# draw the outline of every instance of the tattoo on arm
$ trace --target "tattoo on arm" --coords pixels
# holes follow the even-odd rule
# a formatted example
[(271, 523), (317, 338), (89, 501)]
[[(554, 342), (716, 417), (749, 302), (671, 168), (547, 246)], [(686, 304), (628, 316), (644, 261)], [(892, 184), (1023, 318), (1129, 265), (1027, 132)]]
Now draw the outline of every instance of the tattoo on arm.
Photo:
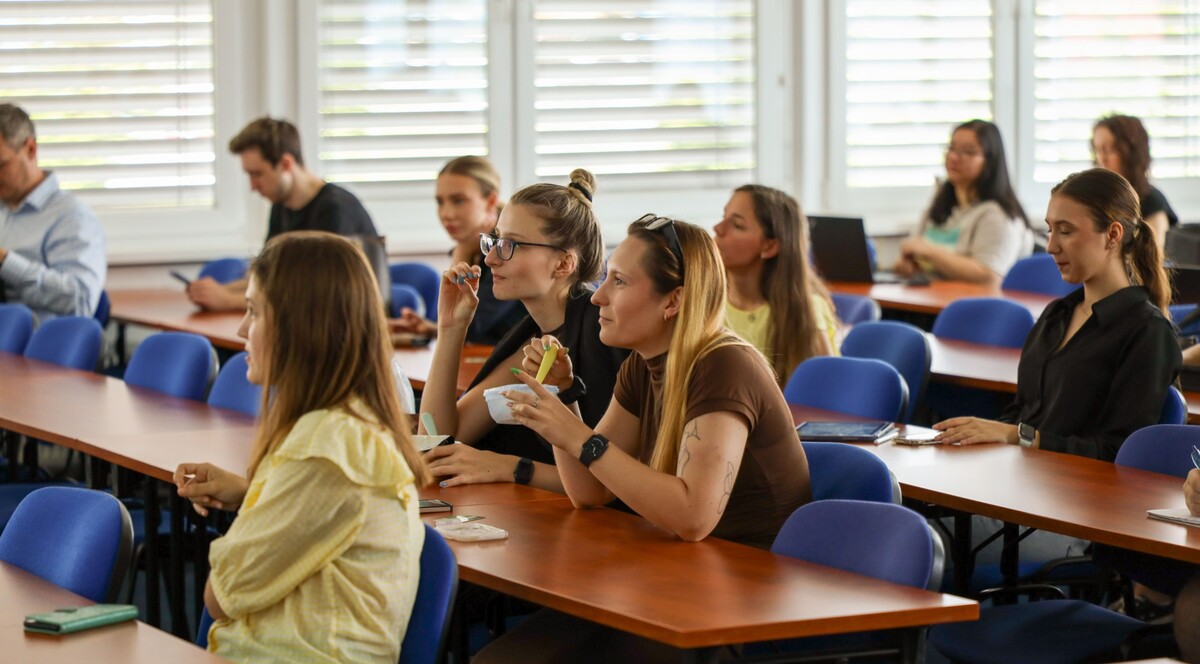
[(730, 499), (735, 480), (734, 469), (731, 462), (727, 462), (727, 473), (723, 481), (724, 485), (723, 493), (719, 501), (717, 512), (720, 516), (724, 512)]
[(684, 440), (681, 445), (679, 456), (679, 461), (678, 474), (682, 475), (691, 458), (691, 454), (687, 444), (689, 440), (693, 439), (700, 440), (701, 438), (698, 431), (698, 425), (694, 419), (691, 424), (691, 428), (685, 431)]

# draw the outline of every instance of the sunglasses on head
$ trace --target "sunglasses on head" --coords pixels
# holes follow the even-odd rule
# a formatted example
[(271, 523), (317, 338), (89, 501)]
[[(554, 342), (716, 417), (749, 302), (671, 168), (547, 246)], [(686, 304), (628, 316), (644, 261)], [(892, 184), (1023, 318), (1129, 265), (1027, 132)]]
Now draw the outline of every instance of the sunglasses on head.
[(677, 233), (674, 227), (674, 220), (667, 217), (660, 217), (652, 213), (639, 218), (638, 223), (644, 224), (644, 228), (650, 231), (662, 232), (666, 236), (670, 251), (674, 254), (678, 261), (682, 272), (684, 266), (684, 262), (682, 246)]

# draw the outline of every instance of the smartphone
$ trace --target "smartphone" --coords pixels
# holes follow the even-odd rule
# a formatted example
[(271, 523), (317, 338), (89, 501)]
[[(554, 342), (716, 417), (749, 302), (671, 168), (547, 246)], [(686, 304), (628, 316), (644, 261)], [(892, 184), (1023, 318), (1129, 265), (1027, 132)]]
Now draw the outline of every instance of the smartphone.
[(191, 280), (179, 272), (172, 269), (169, 273), (172, 277), (183, 283), (186, 287), (191, 284)]
[(894, 443), (900, 445), (910, 445), (914, 446), (927, 445), (935, 445), (942, 444), (940, 440), (934, 439), (942, 432), (916, 427), (909, 427), (905, 434), (897, 436), (893, 439)]
[(133, 605), (115, 604), (99, 604), (89, 606), (62, 608), (52, 612), (28, 615), (24, 620), (25, 631), (47, 634), (65, 634), (136, 619), (138, 615), (137, 607)]
[(420, 513), (450, 512), (453, 508), (452, 504), (440, 499), (419, 499), (419, 509)]

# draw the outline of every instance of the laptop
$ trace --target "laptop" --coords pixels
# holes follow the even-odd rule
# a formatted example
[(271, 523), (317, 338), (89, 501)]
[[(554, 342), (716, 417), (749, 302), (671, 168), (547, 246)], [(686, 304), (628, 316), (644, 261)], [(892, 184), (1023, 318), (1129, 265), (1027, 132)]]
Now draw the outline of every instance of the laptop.
[(872, 253), (869, 248), (862, 217), (809, 216), (808, 220), (810, 233), (812, 258), (817, 271), (825, 281), (863, 283), (899, 283), (904, 281), (893, 272), (875, 270)]

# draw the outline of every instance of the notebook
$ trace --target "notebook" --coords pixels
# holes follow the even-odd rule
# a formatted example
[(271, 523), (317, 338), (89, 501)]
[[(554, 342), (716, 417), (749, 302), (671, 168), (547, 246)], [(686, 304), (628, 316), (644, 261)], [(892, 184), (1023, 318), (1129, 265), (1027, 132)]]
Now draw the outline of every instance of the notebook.
[(1191, 526), (1200, 526), (1200, 517), (1193, 516), (1186, 508), (1166, 508), (1147, 510), (1148, 516), (1155, 519)]
[(801, 441), (854, 442), (873, 442), (878, 444), (894, 438), (899, 430), (890, 422), (879, 421), (857, 422), (827, 422), (809, 421), (801, 424), (796, 429)]
[(896, 274), (885, 271), (875, 271), (869, 249), (863, 219), (858, 217), (808, 216), (814, 264), (821, 277), (827, 281), (866, 283), (898, 283), (902, 281)]

